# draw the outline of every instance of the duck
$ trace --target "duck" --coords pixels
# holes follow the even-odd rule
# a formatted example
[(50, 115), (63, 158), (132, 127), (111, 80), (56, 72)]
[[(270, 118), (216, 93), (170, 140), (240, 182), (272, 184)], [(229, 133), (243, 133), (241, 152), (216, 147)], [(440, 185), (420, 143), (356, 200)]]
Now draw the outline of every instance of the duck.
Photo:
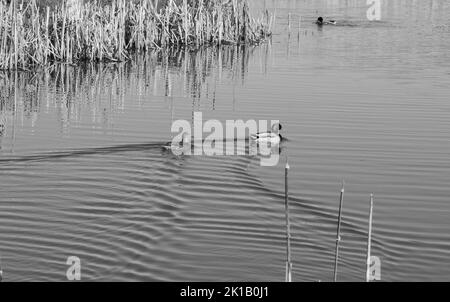
[(335, 25), (338, 23), (334, 20), (332, 20), (324, 21), (322, 17), (318, 17), (317, 22), (316, 20), (315, 24), (320, 25)]
[(182, 135), (182, 140), (177, 143), (175, 143), (172, 141), (163, 146), (164, 149), (169, 150), (170, 150), (175, 154), (183, 153), (187, 146), (189, 148), (191, 142), (190, 138), (186, 132), (185, 131)]
[(271, 131), (252, 134), (251, 137), (254, 141), (258, 143), (262, 143), (279, 144), (283, 139), (283, 138), (279, 132), (282, 128), (281, 124), (277, 123), (272, 126), (273, 133), (272, 131)]

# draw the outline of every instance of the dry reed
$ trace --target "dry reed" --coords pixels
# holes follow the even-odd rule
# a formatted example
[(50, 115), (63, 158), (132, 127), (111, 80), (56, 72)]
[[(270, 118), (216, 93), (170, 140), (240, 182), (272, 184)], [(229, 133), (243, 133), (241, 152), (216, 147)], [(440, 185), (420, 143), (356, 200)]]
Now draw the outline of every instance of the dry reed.
[(8, 4), (6, 0), (0, 0), (0, 69), (11, 70), (16, 69), (29, 69), (52, 62), (76, 63), (82, 60), (95, 61), (122, 61), (128, 59), (133, 52), (140, 52), (174, 45), (181, 46), (198, 47), (202, 45), (241, 44), (258, 43), (270, 37), (273, 18), (267, 11), (260, 19), (251, 18), (246, 0), (217, 0), (181, 1), (169, 0), (162, 6), (152, 0), (131, 1), (121, 0), (112, 0), (110, 5), (104, 5), (97, 2), (87, 2), (73, 9), (63, 4), (51, 9), (40, 9), (35, 0), (19, 3), (12, 1)]

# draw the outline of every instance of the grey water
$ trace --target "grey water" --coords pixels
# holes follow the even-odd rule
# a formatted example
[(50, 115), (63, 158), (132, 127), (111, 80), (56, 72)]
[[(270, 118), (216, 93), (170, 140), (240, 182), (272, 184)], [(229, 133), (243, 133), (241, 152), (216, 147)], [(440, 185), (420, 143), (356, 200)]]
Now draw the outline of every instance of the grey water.
[[(254, 11), (269, 10), (277, 15), (272, 41), (255, 46), (227, 46), (197, 50), (167, 49), (137, 56), (128, 62), (112, 64), (56, 65), (44, 68), (39, 72), (0, 73), (0, 260), (4, 281), (66, 281), (67, 257), (76, 255), (81, 261), (82, 281), (283, 281), (285, 272), (284, 161), (289, 158), (289, 173), (293, 274), (293, 281), (331, 281), (333, 277), (334, 253), (340, 185), (344, 178), (345, 186), (338, 277), (338, 281), (364, 281), (370, 192), (374, 194), (372, 255), (381, 258), (381, 281), (450, 281), (450, 27), (450, 3), (445, 0), (382, 0), (380, 21), (368, 21), (366, 1), (323, 0), (252, 1)], [(204, 120), (280, 120), (286, 140), (277, 166), (261, 167), (258, 156), (176, 156), (160, 148), (173, 137), (171, 123), (179, 119), (191, 122), (194, 112), (202, 112)], [(319, 27), (312, 22), (320, 15), (338, 21), (337, 25)], [(291, 13), (291, 31), (289, 35), (287, 17)]]

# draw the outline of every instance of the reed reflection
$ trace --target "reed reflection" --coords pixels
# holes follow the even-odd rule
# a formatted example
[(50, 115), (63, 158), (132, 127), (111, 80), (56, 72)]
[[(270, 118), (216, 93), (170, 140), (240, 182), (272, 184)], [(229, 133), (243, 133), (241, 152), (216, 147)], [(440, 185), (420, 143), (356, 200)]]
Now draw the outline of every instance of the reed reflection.
[(71, 127), (80, 123), (88, 124), (97, 129), (107, 130), (111, 128), (117, 115), (129, 109), (137, 108), (150, 100), (161, 99), (170, 102), (175, 97), (191, 100), (193, 112), (203, 103), (212, 104), (213, 111), (216, 104), (216, 94), (218, 83), (225, 82), (234, 85), (243, 85), (248, 74), (249, 62), (257, 48), (261, 72), (266, 72), (268, 59), (263, 57), (270, 55), (270, 43), (255, 47), (228, 45), (196, 49), (172, 48), (150, 52), (145, 55), (137, 55), (127, 62), (106, 64), (102, 63), (77, 66), (66, 64), (56, 64), (35, 72), (4, 72), (0, 74), (0, 112), (3, 136), (12, 137), (13, 129), (20, 127), (36, 128), (44, 114), (55, 114), (61, 135), (68, 134)]

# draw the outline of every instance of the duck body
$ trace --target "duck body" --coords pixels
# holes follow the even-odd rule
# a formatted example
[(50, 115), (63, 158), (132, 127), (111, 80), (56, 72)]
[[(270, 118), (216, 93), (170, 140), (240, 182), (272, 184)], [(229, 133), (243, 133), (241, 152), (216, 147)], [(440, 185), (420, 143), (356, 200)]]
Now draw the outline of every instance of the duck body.
[(325, 25), (335, 25), (338, 23), (334, 20), (333, 20), (323, 21), (325, 20), (321, 17), (320, 17), (316, 20), (315, 24), (320, 25), (318, 26)]
[(251, 135), (251, 137), (255, 142), (260, 143), (265, 143), (278, 144), (281, 142), (282, 138), (283, 137), (279, 134), (271, 132), (265, 132), (263, 133), (259, 133)]
[(264, 132), (253, 134), (251, 135), (251, 139), (258, 143), (262, 143), (279, 144), (282, 140), (283, 139), (279, 132), (282, 128), (281, 124), (277, 123), (271, 126), (273, 131)]
[(177, 142), (172, 141), (167, 143), (168, 144), (163, 145), (163, 149), (172, 151), (175, 155), (179, 155), (187, 152), (187, 150), (190, 150), (191, 146), (191, 140), (189, 136), (185, 133), (183, 133), (181, 141)]

